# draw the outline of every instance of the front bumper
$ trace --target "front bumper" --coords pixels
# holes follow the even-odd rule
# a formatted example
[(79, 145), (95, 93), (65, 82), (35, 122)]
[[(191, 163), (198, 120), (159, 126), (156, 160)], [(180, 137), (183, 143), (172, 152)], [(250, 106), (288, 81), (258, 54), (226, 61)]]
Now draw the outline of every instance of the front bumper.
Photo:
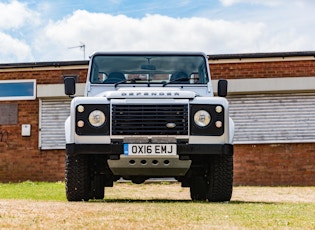
[[(177, 155), (181, 156), (198, 155), (233, 155), (233, 144), (177, 144)], [(123, 144), (76, 144), (66, 144), (66, 152), (68, 155), (85, 154), (93, 154), (116, 155), (120, 155), (124, 153)]]

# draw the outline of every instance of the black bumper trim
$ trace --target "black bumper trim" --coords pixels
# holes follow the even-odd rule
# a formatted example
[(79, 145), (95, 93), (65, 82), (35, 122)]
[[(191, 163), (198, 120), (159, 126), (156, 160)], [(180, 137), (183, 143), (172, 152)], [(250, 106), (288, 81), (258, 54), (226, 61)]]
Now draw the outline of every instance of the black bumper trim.
[[(177, 155), (210, 155), (215, 154), (222, 155), (233, 155), (233, 144), (189, 144), (191, 145), (185, 144), (177, 144)], [(66, 144), (66, 152), (68, 155), (83, 154), (94, 154), (115, 155), (119, 155), (123, 154), (123, 144)]]

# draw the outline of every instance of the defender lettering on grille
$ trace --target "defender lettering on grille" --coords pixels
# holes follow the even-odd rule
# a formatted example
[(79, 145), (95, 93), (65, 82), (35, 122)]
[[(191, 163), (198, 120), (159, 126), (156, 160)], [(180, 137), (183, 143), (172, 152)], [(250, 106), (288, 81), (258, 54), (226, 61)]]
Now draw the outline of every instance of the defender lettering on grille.
[(180, 96), (180, 93), (178, 92), (127, 92), (129, 93), (125, 92), (123, 92), (122, 91), (121, 96), (125, 97), (126, 96), (169, 96), (167, 97), (176, 96)]

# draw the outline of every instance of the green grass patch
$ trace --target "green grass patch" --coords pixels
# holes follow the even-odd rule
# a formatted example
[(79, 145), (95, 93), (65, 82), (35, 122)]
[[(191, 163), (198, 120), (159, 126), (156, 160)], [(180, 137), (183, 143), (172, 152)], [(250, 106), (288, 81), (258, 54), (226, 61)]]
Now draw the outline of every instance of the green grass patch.
[(48, 183), (50, 182), (36, 182), (27, 181), (19, 183), (0, 183), (0, 199), (25, 199), (29, 200), (48, 201), (66, 201), (65, 186), (64, 182)]
[[(189, 189), (180, 187), (179, 183), (157, 183), (137, 185), (129, 183), (115, 183), (114, 187), (105, 189), (105, 199), (88, 202), (66, 202), (64, 182), (51, 183), (26, 181), (22, 183), (14, 183), (0, 184), (0, 228), (17, 229), (21, 228), (34, 229), (58, 229), (63, 227), (69, 229), (75, 228), (96, 229), (315, 229), (315, 202), (313, 198), (306, 201), (300, 202), (293, 197), (313, 196), (314, 187), (278, 187), (234, 187), (237, 198), (229, 202), (221, 203), (191, 202), (189, 195)], [(268, 194), (279, 197), (278, 201), (268, 201)], [(250, 202), (249, 197), (256, 197), (261, 194), (265, 196)]]

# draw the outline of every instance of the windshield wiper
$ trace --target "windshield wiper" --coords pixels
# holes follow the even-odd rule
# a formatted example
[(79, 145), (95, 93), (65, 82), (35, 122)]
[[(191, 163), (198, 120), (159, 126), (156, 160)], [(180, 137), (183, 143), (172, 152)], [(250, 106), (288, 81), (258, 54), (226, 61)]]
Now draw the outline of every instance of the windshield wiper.
[(143, 80), (139, 78), (134, 78), (132, 79), (126, 79), (122, 81), (118, 81), (120, 82), (115, 83), (114, 87), (116, 88), (119, 84), (121, 84), (125, 83), (129, 81), (132, 83), (136, 83), (137, 80)]
[(178, 82), (190, 80), (190, 78), (184, 77), (180, 78), (178, 78), (168, 82), (164, 83), (163, 86), (164, 87), (169, 84), (172, 83), (177, 82), (178, 80)]

